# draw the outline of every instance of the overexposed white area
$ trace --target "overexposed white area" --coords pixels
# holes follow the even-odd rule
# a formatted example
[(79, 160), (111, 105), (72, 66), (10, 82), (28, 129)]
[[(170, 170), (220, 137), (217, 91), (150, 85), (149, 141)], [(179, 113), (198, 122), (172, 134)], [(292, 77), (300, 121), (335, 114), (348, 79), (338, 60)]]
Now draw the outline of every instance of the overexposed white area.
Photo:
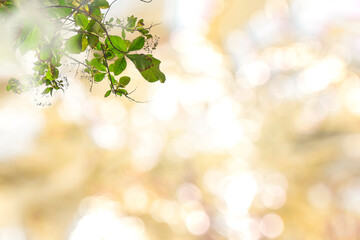
[(238, 215), (246, 214), (248, 211), (252, 203), (254, 198), (258, 191), (258, 183), (251, 174), (246, 173), (238, 176), (229, 177), (228, 181), (229, 181), (225, 189), (224, 196), (225, 201), (228, 209), (231, 214)]
[(0, 107), (0, 161), (6, 161), (16, 156), (23, 154), (31, 150), (34, 145), (36, 138), (44, 127), (45, 120), (40, 108), (39, 110), (35, 106), (31, 106), (31, 102), (26, 102), (30, 100), (16, 96), (20, 98), (8, 101)]
[(315, 33), (320, 31), (332, 24), (336, 25), (341, 23), (343, 21), (350, 21), (355, 19), (359, 20), (360, 16), (358, 9), (360, 8), (360, 2), (356, 0), (333, 0), (330, 2), (327, 0), (295, 0), (291, 3), (292, 9), (296, 14), (296, 19), (300, 27), (305, 31), (311, 33)]
[(81, 240), (85, 239), (94, 240), (114, 240), (118, 239), (129, 240), (145, 240), (146, 238), (144, 234), (144, 224), (142, 220), (136, 217), (126, 216), (121, 216), (117, 203), (103, 197), (94, 197), (85, 200), (82, 206), (86, 209), (81, 209), (83, 214), (76, 222), (75, 226), (70, 235), (69, 240)]
[(0, 240), (27, 240), (26, 235), (22, 228), (18, 227), (11, 227), (5, 226), (0, 228)]

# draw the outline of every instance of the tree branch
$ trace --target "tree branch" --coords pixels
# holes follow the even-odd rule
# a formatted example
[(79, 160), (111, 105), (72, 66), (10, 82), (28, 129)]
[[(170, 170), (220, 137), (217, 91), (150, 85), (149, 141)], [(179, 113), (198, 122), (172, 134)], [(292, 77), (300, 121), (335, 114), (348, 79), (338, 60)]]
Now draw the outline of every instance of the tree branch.
[(61, 51), (62, 54), (72, 60), (84, 66), (85, 66), (85, 67), (90, 69), (90, 67), (82, 62), (72, 57), (65, 53), (66, 52)]

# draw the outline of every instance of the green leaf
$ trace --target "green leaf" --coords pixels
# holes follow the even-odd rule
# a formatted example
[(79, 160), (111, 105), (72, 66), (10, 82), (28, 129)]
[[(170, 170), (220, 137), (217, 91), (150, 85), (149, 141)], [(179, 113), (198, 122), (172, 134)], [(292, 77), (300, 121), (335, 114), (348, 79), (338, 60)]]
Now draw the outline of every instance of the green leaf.
[(124, 54), (117, 51), (114, 51), (116, 56), (120, 59), (124, 57)]
[(90, 32), (95, 34), (101, 37), (104, 37), (103, 33), (105, 32), (103, 28), (102, 28), (100, 24), (93, 20), (91, 20), (86, 29), (87, 30)]
[(59, 74), (59, 70), (57, 68), (53, 68), (51, 72), (52, 72), (52, 75), (55, 79), (58, 78)]
[(132, 41), (128, 51), (133, 51), (140, 50), (144, 47), (145, 41), (144, 37), (140, 36), (136, 38)]
[(85, 34), (82, 34), (82, 42), (81, 40), (82, 46), (82, 52), (85, 51), (88, 46), (88, 42), (87, 38)]
[(125, 39), (126, 38), (126, 34), (124, 29), (122, 29), (122, 38)]
[(48, 65), (46, 64), (44, 64), (40, 66), (38, 70), (38, 71), (42, 76), (45, 72), (45, 71), (48, 67)]
[(49, 87), (45, 89), (42, 93), (43, 94), (48, 94), (50, 91), (51, 93), (53, 88), (51, 87)]
[(50, 16), (57, 18), (63, 18), (69, 15), (72, 11), (72, 9), (68, 8), (48, 8), (47, 10)]
[(77, 14), (76, 14), (75, 18), (75, 22), (77, 26), (79, 26), (84, 29), (86, 29), (87, 25), (88, 27), (89, 22), (88, 17), (83, 14), (79, 13)]
[(46, 76), (47, 79), (51, 80), (51, 81), (55, 79), (51, 72), (52, 71), (47, 71), (45, 76)]
[(127, 23), (126, 27), (129, 28), (134, 28), (136, 24), (137, 18), (137, 17), (132, 16), (127, 18)]
[(26, 35), (25, 39), (19, 47), (21, 53), (24, 54), (28, 51), (33, 49), (37, 47), (41, 39), (41, 31), (37, 25), (35, 25), (30, 32)]
[(125, 55), (135, 64), (135, 67), (141, 72), (146, 70), (153, 66), (153, 63), (152, 58), (146, 55), (142, 54), (127, 54), (129, 55)]
[(149, 33), (149, 30), (143, 28), (139, 28), (137, 29), (141, 34), (145, 35)]
[(94, 80), (97, 82), (99, 82), (103, 80), (106, 74), (107, 73), (96, 73), (94, 76)]
[(102, 43), (99, 41), (94, 48), (95, 50), (102, 51)]
[(114, 72), (114, 62), (112, 65), (111, 63), (108, 67), (110, 72)]
[(129, 83), (131, 79), (129, 78), (131, 77), (126, 76), (124, 76), (120, 78), (119, 81), (119, 86), (124, 87)]
[(93, 4), (98, 7), (104, 9), (106, 9), (110, 7), (108, 2), (105, 0), (95, 0)]
[[(127, 47), (125, 42), (121, 37), (117, 36), (109, 36), (109, 38), (106, 38), (106, 43), (109, 47), (110, 48), (114, 48), (114, 47), (122, 52), (126, 52), (127, 51)], [(111, 40), (111, 42), (109, 41)], [(109, 39), (110, 37), (110, 40)]]
[(99, 37), (94, 35), (89, 34), (88, 36), (87, 34), (88, 43), (91, 48), (94, 48), (97, 44), (99, 41)]
[(100, 21), (102, 20), (102, 14), (100, 8), (96, 6), (92, 5), (88, 5), (89, 9), (89, 11), (94, 18)]
[(128, 92), (124, 89), (117, 89), (115, 92), (116, 94), (120, 96), (124, 95), (128, 95)]
[(28, 36), (31, 31), (33, 30), (34, 26), (31, 22), (26, 20), (25, 22), (24, 20), (24, 25), (22, 27), (20, 37), (16, 39), (17, 45), (20, 46), (25, 40)]
[(155, 58), (150, 55), (147, 56), (152, 58), (153, 66), (143, 71), (140, 71), (140, 72), (144, 79), (148, 81), (149, 82), (155, 82), (159, 80), (162, 83), (164, 83), (166, 79), (165, 75), (160, 71), (160, 65), (161, 61)]
[(101, 53), (102, 54), (98, 53), (94, 53), (94, 55), (93, 53), (94, 57), (99, 58), (103, 57), (103, 54)]
[(78, 54), (82, 52), (83, 46), (82, 42), (83, 34), (77, 34), (68, 39), (65, 43), (65, 49), (70, 53), (74, 54)]
[(106, 50), (105, 57), (108, 61), (109, 60), (113, 59), (115, 56), (114, 52), (112, 50), (108, 50), (107, 52)]
[(124, 40), (125, 44), (126, 44), (127, 48), (129, 48), (131, 44), (131, 41), (129, 40)]
[(144, 20), (142, 19), (140, 19), (137, 24), (137, 27), (143, 27), (144, 25)]
[(124, 57), (120, 59), (117, 59), (114, 64), (114, 73), (116, 76), (120, 74), (126, 69), (127, 65), (126, 59)]
[(106, 67), (102, 62), (100, 58), (95, 58), (91, 60), (89, 64), (90, 65), (94, 67), (100, 71), (106, 71)]
[(117, 89), (116, 92), (117, 90), (117, 94), (121, 96), (119, 93), (126, 95), (128, 95), (128, 92), (124, 89)]
[(107, 97), (111, 94), (111, 90), (109, 90), (105, 93), (104, 97), (106, 98)]
[(51, 64), (55, 66), (56, 67), (57, 67), (61, 66), (60, 59), (61, 61), (61, 56), (58, 54), (54, 55), (56, 56), (53, 55), (53, 56), (50, 61), (51, 61)]
[(65, 4), (65, 0), (57, 0), (57, 1), (60, 6), (64, 6)]
[(45, 46), (45, 47), (41, 49), (39, 56), (39, 58), (43, 61), (49, 60), (52, 54), (51, 50), (49, 46)]
[(110, 75), (110, 78), (109, 78), (112, 84), (116, 86), (118, 83), (115, 79), (114, 76)]

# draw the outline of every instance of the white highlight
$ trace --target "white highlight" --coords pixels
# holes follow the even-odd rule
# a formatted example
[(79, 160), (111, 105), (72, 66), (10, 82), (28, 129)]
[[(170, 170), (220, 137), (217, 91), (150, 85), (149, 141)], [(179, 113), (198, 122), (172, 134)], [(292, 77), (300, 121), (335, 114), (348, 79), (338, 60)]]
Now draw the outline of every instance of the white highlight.
[(210, 226), (210, 220), (208, 216), (205, 212), (200, 210), (196, 210), (196, 211), (191, 212), (187, 215), (186, 220), (186, 226), (189, 232), (193, 234), (194, 235), (201, 235), (205, 233), (206, 233)]
[(226, 188), (225, 193), (225, 201), (229, 210), (232, 214), (241, 215), (247, 213), (249, 209), (258, 190), (258, 185), (256, 181), (252, 175), (248, 174), (244, 174), (231, 178)]

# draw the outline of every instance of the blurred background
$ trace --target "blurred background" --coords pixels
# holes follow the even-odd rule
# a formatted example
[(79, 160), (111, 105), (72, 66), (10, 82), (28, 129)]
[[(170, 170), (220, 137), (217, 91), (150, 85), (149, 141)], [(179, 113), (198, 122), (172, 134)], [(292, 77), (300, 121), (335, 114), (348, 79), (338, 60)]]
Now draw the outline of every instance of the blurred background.
[[(12, 57), (3, 43), (0, 68), (0, 240), (155, 240), (159, 239), (178, 240), (246, 240), (269, 239), (306, 240), (345, 240), (360, 239), (360, 84), (359, 76), (360, 26), (360, 2), (356, 0), (154, 0), (149, 4), (136, 0), (118, 0), (108, 15), (123, 18), (134, 15), (145, 19), (145, 24), (162, 23), (152, 29), (154, 34), (160, 37), (158, 49), (152, 53), (162, 61), (161, 69), (167, 76), (166, 83), (147, 84), (134, 69), (127, 70), (134, 80), (129, 87), (136, 90), (131, 96), (142, 103), (135, 103), (123, 98), (102, 98), (107, 84), (96, 84), (90, 94), (90, 83), (70, 67), (64, 75), (68, 76), (70, 86), (64, 94), (59, 93), (52, 99), (43, 99), (30, 94), (15, 95), (5, 90), (8, 78), (28, 69), (26, 58)], [(2, 26), (3, 34), (7, 26)]]

